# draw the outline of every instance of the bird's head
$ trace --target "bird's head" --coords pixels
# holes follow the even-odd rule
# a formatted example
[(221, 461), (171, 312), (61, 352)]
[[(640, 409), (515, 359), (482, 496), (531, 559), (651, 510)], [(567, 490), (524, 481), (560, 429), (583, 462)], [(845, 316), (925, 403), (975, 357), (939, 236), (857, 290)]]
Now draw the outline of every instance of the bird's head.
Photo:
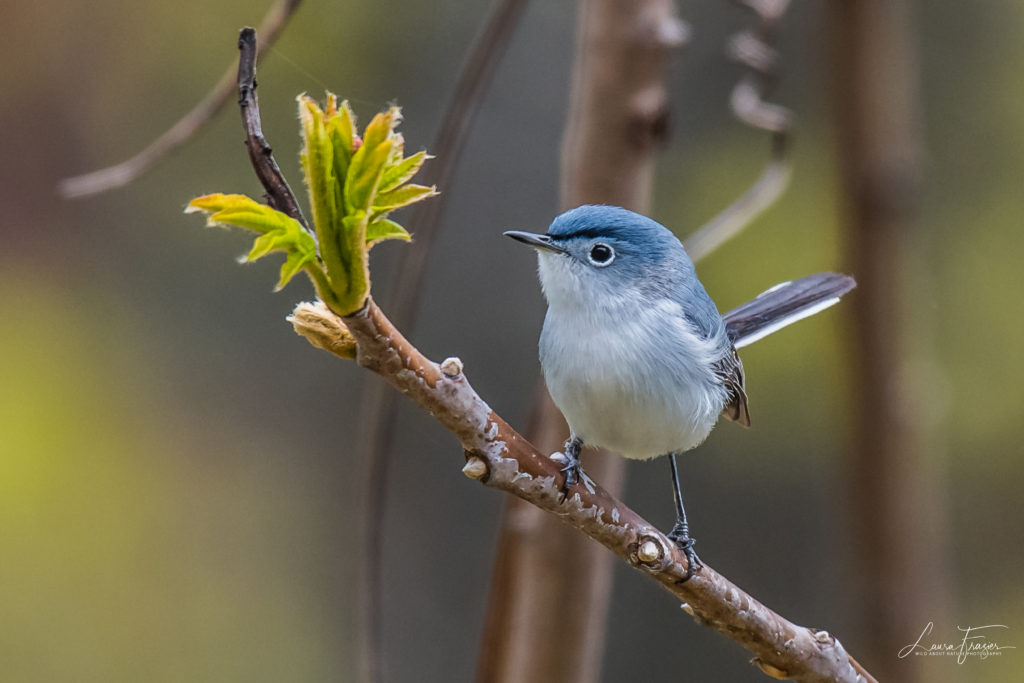
[(687, 277), (695, 278), (693, 266), (678, 239), (666, 228), (654, 220), (623, 208), (603, 205), (584, 205), (561, 214), (551, 224), (545, 235), (510, 230), (503, 234), (535, 248), (538, 254), (538, 271), (545, 296), (551, 306), (572, 306), (644, 296), (663, 296), (677, 290)]

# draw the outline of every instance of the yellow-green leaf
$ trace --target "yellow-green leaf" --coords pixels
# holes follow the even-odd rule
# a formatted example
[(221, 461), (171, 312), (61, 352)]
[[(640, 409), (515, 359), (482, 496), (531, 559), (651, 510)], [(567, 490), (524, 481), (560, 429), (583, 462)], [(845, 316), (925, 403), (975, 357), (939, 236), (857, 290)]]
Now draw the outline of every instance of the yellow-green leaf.
[(401, 186), (396, 189), (378, 194), (374, 200), (372, 208), (375, 214), (382, 214), (423, 200), (437, 194), (435, 188), (413, 184)]
[(298, 252), (289, 251), (285, 263), (281, 265), (279, 280), (275, 287), (275, 291), (280, 291), (297, 274), (308, 265), (317, 263), (315, 254), (304, 255)]
[(380, 184), (379, 192), (383, 193), (394, 189), (400, 185), (410, 180), (420, 169), (426, 160), (431, 158), (424, 150), (408, 157), (393, 165), (390, 165), (385, 171)]
[(314, 224), (318, 235), (323, 239), (327, 231), (336, 228), (340, 217), (338, 205), (337, 178), (334, 171), (334, 147), (327, 132), (323, 112), (317, 103), (307, 96), (303, 95), (299, 99), (299, 112), (303, 135), (303, 149), (301, 157), (306, 183), (308, 188)]
[(392, 138), (394, 128), (401, 122), (401, 115), (398, 107), (391, 107), (385, 112), (381, 112), (375, 115), (364, 131), (362, 148), (368, 148), (372, 150)]
[(335, 177), (342, 179), (346, 177), (349, 164), (355, 151), (354, 142), (357, 137), (355, 132), (354, 123), (355, 119), (347, 101), (342, 101), (340, 105), (334, 112), (329, 114), (326, 124), (328, 135), (333, 147)]
[(212, 194), (194, 199), (188, 205), (186, 212), (201, 211), (208, 214), (208, 225), (232, 226), (248, 229), (260, 234), (244, 261), (254, 261), (275, 250), (284, 251), (287, 255), (285, 264), (282, 268), (278, 289), (282, 287), (297, 273), (307, 266), (317, 267), (317, 253), (315, 240), (296, 220), (283, 213), (243, 195)]
[(411, 241), (411, 235), (399, 224), (386, 218), (380, 218), (368, 225), (365, 238), (367, 247), (369, 248), (382, 241), (390, 239), (399, 239), (405, 241)]
[(193, 199), (186, 209), (186, 214), (200, 211), (208, 214), (207, 224), (214, 225), (241, 227), (261, 233), (282, 230), (289, 233), (293, 231), (306, 234), (299, 223), (288, 215), (243, 195), (212, 194)]
[(355, 154), (349, 167), (345, 185), (345, 204), (348, 212), (360, 211), (369, 212), (369, 208), (375, 197), (391, 150), (391, 141), (386, 140), (372, 147), (365, 142)]

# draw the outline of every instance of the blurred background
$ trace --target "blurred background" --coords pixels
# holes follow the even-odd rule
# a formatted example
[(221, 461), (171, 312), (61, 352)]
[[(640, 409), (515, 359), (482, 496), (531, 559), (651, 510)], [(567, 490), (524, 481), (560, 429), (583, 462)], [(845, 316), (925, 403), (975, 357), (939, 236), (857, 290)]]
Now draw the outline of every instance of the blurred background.
[[(0, 148), (4, 157), (0, 262), (0, 679), (7, 681), (353, 681), (359, 482), (353, 449), (363, 388), (378, 378), (310, 347), (283, 321), (295, 303), (313, 295), (303, 280), (274, 295), (277, 263), (235, 264), (249, 241), (181, 214), (189, 198), (211, 191), (261, 193), (247, 161), (237, 111), (230, 106), (184, 148), (125, 189), (70, 202), (54, 194), (58, 179), (120, 161), (136, 152), (190, 109), (235, 57), (237, 29), (260, 22), (269, 2), (218, 1), (71, 3), (39, 0), (0, 7)], [(927, 555), (944, 577), (917, 590), (921, 605), (934, 607), (935, 640), (960, 641), (955, 626), (1008, 625), (999, 642), (1019, 648), (988, 659), (927, 661), (928, 680), (1009, 681), (1024, 677), (1024, 519), (1017, 504), (1022, 482), (1024, 316), (1020, 315), (1021, 185), (1024, 178), (1024, 3), (920, 3), (913, 19), (921, 124), (922, 202), (907, 234), (908, 365), (926, 405), (919, 473), (938, 490), (938, 543)], [(851, 307), (845, 303), (743, 351), (754, 428), (725, 424), (683, 462), (684, 492), (702, 558), (793, 622), (829, 629), (868, 669), (896, 667), (896, 652), (872, 649), (872, 624), (859, 617), (872, 561), (858, 551), (847, 461), (857, 437), (852, 419)], [(537, 377), (536, 342), (544, 310), (531, 255), (500, 236), (508, 228), (543, 231), (558, 209), (559, 148), (567, 106), (576, 3), (530, 3), (493, 82), (453, 182), (423, 291), (419, 323), (405, 334), (432, 359), (460, 355), (476, 390), (513, 425), (525, 425)], [(423, 413), (402, 404), (383, 529), (383, 627), (387, 681), (471, 681), (476, 665), (502, 497), (464, 478), (459, 444)], [(350, 99), (363, 122), (392, 100), (403, 106), (408, 150), (430, 145), (466, 49), (490, 4), (465, 0), (338, 2), (307, 1), (259, 66), (264, 129), (288, 178), (300, 189), (294, 95), (331, 89)], [(841, 210), (828, 2), (792, 6), (782, 28), (783, 78), (773, 98), (796, 112), (794, 175), (788, 194), (742, 235), (700, 263), (700, 278), (724, 311), (776, 282), (817, 271), (849, 269)], [(652, 215), (684, 238), (734, 199), (759, 174), (769, 139), (730, 116), (727, 98), (741, 71), (724, 56), (725, 39), (750, 20), (729, 3), (682, 2), (677, 9), (692, 29), (691, 43), (673, 56), (668, 83), (672, 101), (672, 138), (660, 155)], [(765, 680), (735, 643), (694, 624), (663, 591), (624, 566), (617, 567), (602, 680)], [(665, 462), (629, 463), (626, 502), (666, 529), (674, 516)], [(414, 244), (386, 243), (373, 253), (374, 296), (386, 305), (396, 252)]]

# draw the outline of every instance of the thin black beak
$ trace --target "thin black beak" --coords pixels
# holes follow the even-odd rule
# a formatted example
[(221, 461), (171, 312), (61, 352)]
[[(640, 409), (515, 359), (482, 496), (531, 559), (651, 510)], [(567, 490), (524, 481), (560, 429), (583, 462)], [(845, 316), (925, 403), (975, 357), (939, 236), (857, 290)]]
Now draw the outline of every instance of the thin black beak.
[(503, 233), (504, 235), (535, 248), (560, 253), (565, 253), (566, 251), (562, 246), (552, 242), (552, 238), (546, 235), (532, 233), (520, 231), (511, 230)]

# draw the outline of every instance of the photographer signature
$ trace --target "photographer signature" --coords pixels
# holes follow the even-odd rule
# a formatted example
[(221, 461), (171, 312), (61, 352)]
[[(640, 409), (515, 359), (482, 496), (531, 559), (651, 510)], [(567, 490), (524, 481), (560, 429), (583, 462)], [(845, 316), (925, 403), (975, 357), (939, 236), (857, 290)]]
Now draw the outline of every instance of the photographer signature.
[(995, 624), (975, 627), (956, 627), (963, 635), (963, 639), (958, 642), (931, 642), (927, 644), (922, 642), (932, 633), (935, 623), (929, 622), (916, 641), (906, 646), (899, 651), (898, 658), (903, 659), (911, 654), (924, 655), (956, 655), (958, 664), (963, 664), (968, 656), (977, 656), (983, 659), (997, 654), (1006, 649), (1016, 649), (1015, 646), (1001, 645), (991, 639), (989, 634), (995, 633), (989, 629), (1009, 629), (1006, 625)]

